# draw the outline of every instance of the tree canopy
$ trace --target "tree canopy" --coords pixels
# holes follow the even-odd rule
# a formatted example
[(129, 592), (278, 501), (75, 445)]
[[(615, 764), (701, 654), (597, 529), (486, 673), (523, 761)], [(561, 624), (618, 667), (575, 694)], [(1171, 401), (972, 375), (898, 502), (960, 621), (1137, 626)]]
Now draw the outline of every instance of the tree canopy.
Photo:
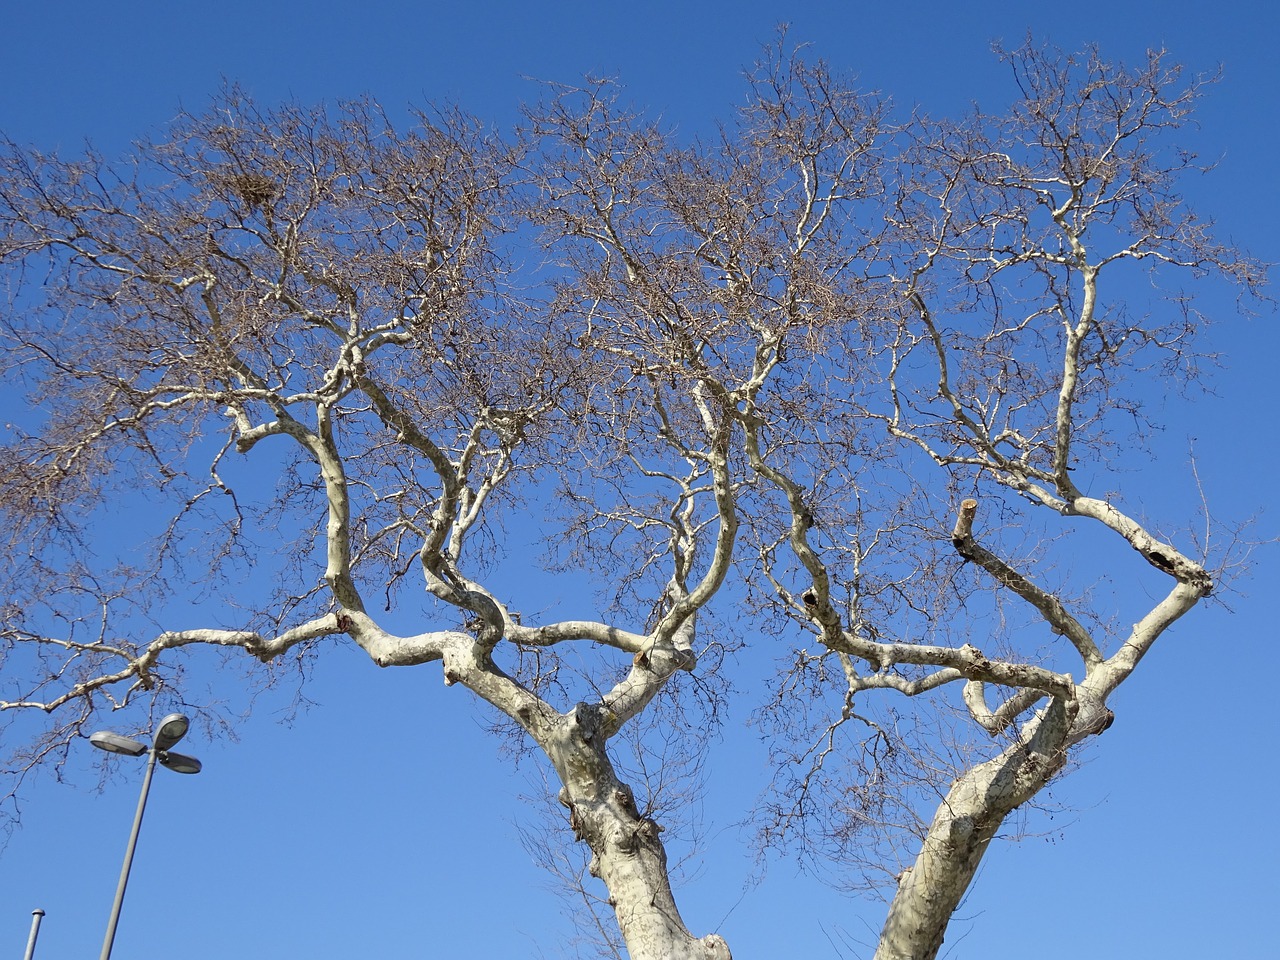
[[(611, 81), (547, 87), (516, 130), (497, 133), (453, 106), (423, 110), (403, 129), (370, 99), (323, 107), (256, 105), (234, 87), (124, 158), (64, 158), (8, 143), (0, 156), (0, 267), (11, 295), (0, 319), (0, 372), (30, 403), (7, 428), (0, 491), (10, 565), (3, 582), (3, 715), (31, 736), (4, 763), (16, 780), (58, 757), (108, 712), (142, 728), (171, 708), (200, 712), (190, 675), (211, 670), (208, 647), (270, 669), (352, 643), (385, 668), (430, 665), (492, 706), (521, 744), (546, 758), (569, 829), (587, 852), (630, 957), (728, 957), (731, 943), (685, 927), (655, 810), (682, 803), (695, 784), (620, 774), (620, 753), (702, 749), (729, 701), (753, 711), (776, 756), (775, 789), (760, 807), (759, 834), (894, 891), (877, 958), (933, 958), (992, 838), (1113, 721), (1113, 695), (1168, 628), (1214, 591), (1218, 564), (1194, 532), (1207, 518), (1144, 516), (1145, 471), (1133, 469), (1164, 388), (1196, 385), (1207, 353), (1198, 296), (1223, 284), (1258, 298), (1265, 269), (1224, 241), (1181, 197), (1183, 179), (1204, 166), (1178, 140), (1205, 85), (1155, 53), (1134, 68), (1033, 44), (1000, 53), (1013, 79), (1010, 109), (943, 120), (904, 114), (778, 39), (755, 65), (745, 104), (708, 139), (685, 138), (631, 107)], [(548, 609), (495, 572), (537, 564), (590, 585), (578, 609)], [(789, 663), (767, 690), (743, 689), (741, 660), (760, 649)]]

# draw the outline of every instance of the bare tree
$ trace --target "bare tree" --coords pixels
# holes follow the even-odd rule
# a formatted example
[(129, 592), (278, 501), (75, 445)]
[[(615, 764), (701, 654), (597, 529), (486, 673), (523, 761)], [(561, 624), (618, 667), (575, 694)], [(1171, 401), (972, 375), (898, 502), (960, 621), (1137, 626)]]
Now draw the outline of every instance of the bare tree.
[[(1127, 308), (1104, 284), (1127, 271), (1214, 276), (1255, 292), (1262, 269), (1214, 239), (1178, 197), (1178, 176), (1195, 165), (1172, 141), (1200, 91), (1156, 55), (1136, 71), (1028, 46), (1005, 55), (1021, 93), (1010, 113), (947, 123), (894, 118), (889, 108), (778, 41), (751, 73), (749, 103), (710, 142), (683, 142), (625, 106), (610, 83), (551, 89), (509, 141), (453, 110), (424, 114), (403, 134), (371, 103), (262, 111), (233, 91), (123, 161), (61, 160), (8, 144), (0, 161), (0, 260), (13, 292), (2, 326), (4, 375), (29, 390), (33, 412), (12, 425), (0, 485), (12, 569), (4, 584), (4, 711), (51, 718), (8, 764), (16, 776), (59, 754), (102, 709), (143, 716), (185, 697), (183, 670), (200, 647), (245, 653), (269, 666), (350, 641), (383, 667), (441, 663), (444, 678), (488, 702), (549, 762), (562, 806), (634, 958), (729, 957), (723, 939), (689, 932), (675, 905), (653, 776), (643, 797), (618, 772), (618, 734), (639, 726), (640, 772), (648, 743), (705, 742), (740, 619), (796, 653), (762, 708), (787, 762), (761, 827), (859, 871), (899, 878), (877, 957), (931, 959), (995, 831), (1069, 763), (1072, 749), (1110, 724), (1109, 698), (1160, 635), (1213, 589), (1205, 558), (1152, 533), (1125, 496), (1087, 492), (1079, 476), (1106, 470), (1139, 410), (1144, 375), (1189, 379), (1201, 319), (1180, 285), (1163, 302)], [(518, 607), (494, 575), (513, 516), (533, 509), (556, 522), (546, 561), (582, 571), (600, 588), (602, 610), (569, 620)], [(1043, 557), (1070, 556), (1072, 534), (1085, 523), (1108, 532), (1170, 586), (1127, 632)], [(103, 544), (115, 505), (141, 495), (163, 519), (131, 553)], [(159, 610), (198, 575), (207, 624), (179, 629)], [(270, 582), (245, 583), (266, 542), (283, 545)], [(157, 627), (145, 640), (122, 639), (149, 616)]]
[[(1253, 293), (1263, 277), (1259, 265), (1216, 241), (1177, 195), (1177, 179), (1197, 164), (1168, 136), (1185, 124), (1201, 83), (1186, 85), (1158, 53), (1134, 71), (1107, 64), (1093, 50), (1075, 59), (1028, 46), (1005, 57), (1022, 94), (1007, 117), (974, 116), (961, 124), (919, 123), (898, 159), (885, 235), (874, 266), (891, 289), (882, 323), (846, 362), (871, 367), (882, 389), (864, 390), (865, 374), (846, 379), (847, 392), (827, 389), (851, 424), (883, 423), (912, 482), (873, 502), (885, 461), (860, 462), (811, 433), (831, 478), (813, 484), (813, 460), (792, 458), (770, 437), (771, 417), (745, 405), (750, 463), (789, 506), (785, 553), (768, 543), (763, 564), (793, 620), (805, 625), (842, 666), (845, 696), (837, 724), (856, 717), (872, 732), (861, 755), (860, 801), (835, 811), (844, 839), (866, 826), (906, 826), (919, 840), (900, 872), (877, 958), (936, 957), (948, 922), (994, 835), (1011, 812), (1033, 799), (1068, 762), (1073, 748), (1111, 725), (1110, 698), (1166, 629), (1209, 594), (1215, 584), (1190, 536), (1182, 547), (1156, 534), (1140, 517), (1141, 486), (1128, 480), (1121, 494), (1094, 493), (1076, 477), (1101, 474), (1126, 445), (1141, 442), (1143, 375), (1188, 382), (1196, 374), (1195, 336), (1204, 325), (1175, 274), (1224, 277)], [(1162, 579), (1168, 586), (1131, 628), (1117, 628), (1114, 612), (1069, 595), (1072, 578), (1044, 571), (1044, 559), (1086, 555), (1071, 540), (1090, 528), (1106, 531), (1156, 574), (1124, 600), (1126, 612)], [(955, 688), (971, 722), (990, 739), (943, 760), (858, 706), (872, 690), (936, 698)], [(973, 606), (960, 582), (970, 576), (957, 563), (975, 566), (1007, 611), (999, 619), (955, 618)], [(1126, 289), (1124, 275), (1145, 269), (1156, 288), (1172, 283), (1163, 302), (1129, 308), (1115, 291)], [(940, 795), (930, 820), (900, 787), (885, 800), (880, 780), (893, 772)], [(833, 521), (819, 505), (833, 488), (861, 490), (854, 515)], [(937, 493), (956, 508), (948, 545), (936, 514)], [(1003, 529), (981, 539), (974, 529), (983, 503)], [(814, 198), (841, 191), (836, 177), (811, 174)], [(1037, 548), (1019, 559), (1010, 553), (1030, 533)], [(791, 810), (804, 816), (808, 783), (801, 783)], [(920, 476), (929, 463), (941, 469), (940, 484)], [(821, 760), (832, 742), (830, 726), (815, 755)]]

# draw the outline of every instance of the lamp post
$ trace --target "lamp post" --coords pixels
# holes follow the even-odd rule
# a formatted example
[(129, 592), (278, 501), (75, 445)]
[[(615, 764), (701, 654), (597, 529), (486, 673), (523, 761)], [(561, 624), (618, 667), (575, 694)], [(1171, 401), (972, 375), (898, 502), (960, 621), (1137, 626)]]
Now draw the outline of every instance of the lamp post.
[(89, 739), (93, 745), (107, 752), (135, 756), (147, 753), (148, 757), (140, 795), (102, 950), (100, 960), (109, 960), (151, 782), (156, 762), (178, 773), (195, 774), (201, 771), (201, 762), (195, 758), (171, 752), (170, 748), (182, 739), (189, 729), (189, 721), (184, 715), (174, 713), (167, 716), (156, 727), (150, 747), (139, 741), (107, 731), (94, 732)]

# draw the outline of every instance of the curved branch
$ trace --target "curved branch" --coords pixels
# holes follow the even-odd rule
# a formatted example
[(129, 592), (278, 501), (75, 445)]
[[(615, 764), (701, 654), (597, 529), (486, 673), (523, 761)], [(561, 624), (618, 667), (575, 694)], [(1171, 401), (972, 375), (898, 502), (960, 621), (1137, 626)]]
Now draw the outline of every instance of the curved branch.
[(105, 652), (126, 658), (126, 663), (121, 669), (79, 682), (52, 699), (41, 701), (26, 700), (0, 701), (0, 709), (30, 708), (50, 712), (69, 702), (132, 680), (131, 688), (150, 689), (153, 684), (151, 674), (166, 651), (192, 645), (204, 645), (240, 648), (264, 662), (274, 659), (298, 644), (344, 631), (339, 615), (331, 613), (267, 638), (256, 632), (207, 628), (162, 633), (132, 655), (121, 649), (97, 644), (82, 644), (51, 638), (36, 638), (36, 642), (63, 648), (75, 652)]
[(997, 736), (1007, 730), (1025, 711), (1029, 709), (1045, 696), (1043, 691), (1032, 689), (1021, 689), (1008, 698), (994, 711), (989, 708), (985, 694), (985, 684), (980, 681), (970, 681), (963, 687), (963, 699), (971, 715), (977, 723), (993, 736)]
[(1103, 661), (1102, 654), (1087, 630), (1066, 609), (1061, 600), (1032, 583), (1027, 577), (977, 543), (972, 534), (972, 526), (978, 504), (976, 499), (967, 499), (962, 502), (953, 532), (952, 541), (958, 553), (966, 559), (979, 565), (996, 580), (1035, 607), (1055, 632), (1067, 637), (1080, 654), (1088, 671)]

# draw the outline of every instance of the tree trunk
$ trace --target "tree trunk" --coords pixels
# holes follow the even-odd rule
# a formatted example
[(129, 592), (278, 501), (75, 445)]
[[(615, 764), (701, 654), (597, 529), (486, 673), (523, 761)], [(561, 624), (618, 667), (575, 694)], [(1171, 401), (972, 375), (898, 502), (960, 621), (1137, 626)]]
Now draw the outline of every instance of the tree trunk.
[(938, 955), (949, 922), (976, 873), (988, 845), (1009, 813), (1036, 794), (1063, 767), (1071, 724), (1065, 703), (1055, 700), (1027, 725), (1021, 738), (992, 759), (971, 769), (958, 778), (938, 809), (915, 861), (902, 875), (885, 924), (874, 960), (934, 960)]
[(593, 852), (589, 871), (605, 883), (631, 960), (730, 960), (730, 950), (718, 934), (696, 939), (687, 929), (677, 910), (667, 871), (667, 858), (657, 822), (638, 813), (632, 789), (618, 778), (605, 751), (605, 737), (599, 732), (599, 718), (596, 709), (580, 703), (552, 738), (548, 752), (564, 785), (559, 800), (570, 810), (570, 822), (577, 838), (587, 843)]

